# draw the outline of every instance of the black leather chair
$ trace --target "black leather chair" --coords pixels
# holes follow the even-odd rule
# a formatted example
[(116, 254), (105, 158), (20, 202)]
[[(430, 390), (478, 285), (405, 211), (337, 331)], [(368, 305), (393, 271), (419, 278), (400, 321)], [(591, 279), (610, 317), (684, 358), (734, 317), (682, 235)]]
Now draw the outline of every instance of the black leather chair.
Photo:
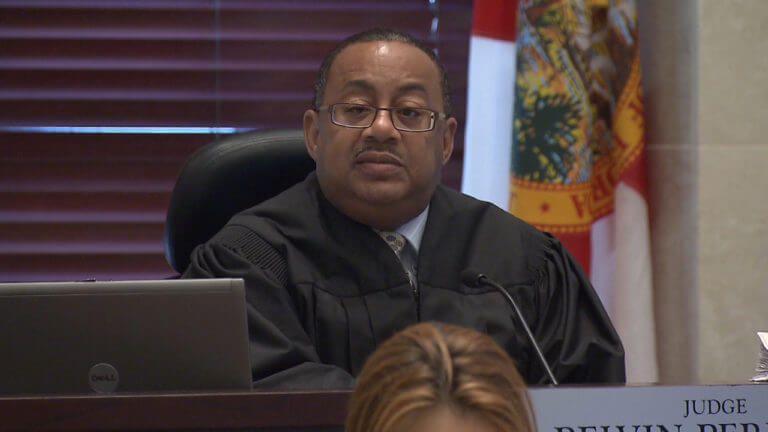
[(164, 235), (166, 260), (178, 272), (182, 274), (189, 264), (191, 251), (199, 244), (204, 243), (220, 230), (233, 215), (276, 195), (282, 191), (304, 179), (316, 166), (306, 151), (302, 131), (298, 129), (260, 130), (229, 136), (206, 145), (190, 156), (183, 167), (173, 190), (167, 214)]

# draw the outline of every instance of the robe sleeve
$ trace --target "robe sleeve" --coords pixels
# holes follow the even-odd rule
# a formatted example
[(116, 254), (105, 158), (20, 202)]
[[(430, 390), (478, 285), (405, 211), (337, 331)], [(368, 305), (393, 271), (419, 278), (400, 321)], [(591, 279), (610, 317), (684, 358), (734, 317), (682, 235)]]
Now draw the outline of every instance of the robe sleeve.
[(250, 361), (255, 388), (291, 390), (306, 389), (329, 389), (350, 388), (354, 386), (354, 378), (343, 369), (330, 365), (322, 364), (312, 341), (302, 323), (307, 321), (300, 318), (294, 295), (298, 295), (288, 285), (286, 279), (285, 259), (270, 245), (253, 232), (243, 226), (229, 225), (208, 242), (197, 247), (192, 254), (190, 263), (182, 278), (243, 278), (245, 282), (247, 316), (250, 344)]
[[(562, 383), (625, 383), (624, 351), (620, 339), (591, 284), (576, 261), (558, 240), (548, 234), (550, 241), (545, 253), (545, 266), (538, 279), (540, 295), (537, 326), (534, 332), (551, 367)], [(548, 383), (543, 367), (534, 363), (532, 369), (533, 382)]]

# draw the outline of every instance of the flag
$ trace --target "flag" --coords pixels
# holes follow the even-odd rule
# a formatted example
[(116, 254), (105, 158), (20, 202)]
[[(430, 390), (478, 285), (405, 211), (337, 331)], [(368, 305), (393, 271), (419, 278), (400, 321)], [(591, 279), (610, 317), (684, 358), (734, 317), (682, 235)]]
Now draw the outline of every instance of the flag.
[[(462, 191), (492, 202), (545, 231), (553, 233), (570, 250), (590, 278), (625, 345), (628, 382), (654, 382), (658, 380), (652, 300), (647, 194), (645, 183), (645, 141), (635, 0), (520, 0), (516, 15), (507, 10), (513, 2), (476, 0), (470, 49), (467, 120)], [(511, 62), (502, 58), (508, 51), (500, 49), (485, 55), (487, 43), (513, 45), (517, 55)], [(501, 18), (517, 15), (515, 26)], [(497, 31), (515, 29), (515, 36)], [(511, 129), (504, 121), (513, 116)]]
[(516, 53), (515, 49), (517, 0), (474, 0), (469, 55), (467, 110), (462, 183), (462, 191), (481, 199), (492, 202), (502, 208), (508, 208), (511, 143), (512, 139), (513, 99)]
[(572, 253), (587, 272), (624, 342), (629, 382), (656, 382), (657, 376), (652, 298), (647, 196), (645, 181), (645, 141), (635, 0), (521, 0), (518, 20), (517, 58), (510, 199), (510, 211), (540, 228), (555, 234)]

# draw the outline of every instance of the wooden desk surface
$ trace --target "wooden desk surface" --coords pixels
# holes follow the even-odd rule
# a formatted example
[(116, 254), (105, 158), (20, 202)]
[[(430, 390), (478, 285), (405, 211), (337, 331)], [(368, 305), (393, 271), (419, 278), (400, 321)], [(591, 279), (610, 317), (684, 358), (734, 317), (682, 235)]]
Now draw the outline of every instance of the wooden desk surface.
[(349, 391), (270, 393), (266, 392), (195, 393), (96, 395), (38, 396), (0, 397), (0, 431), (89, 431), (202, 429), (213, 430), (244, 429), (264, 431), (342, 431)]

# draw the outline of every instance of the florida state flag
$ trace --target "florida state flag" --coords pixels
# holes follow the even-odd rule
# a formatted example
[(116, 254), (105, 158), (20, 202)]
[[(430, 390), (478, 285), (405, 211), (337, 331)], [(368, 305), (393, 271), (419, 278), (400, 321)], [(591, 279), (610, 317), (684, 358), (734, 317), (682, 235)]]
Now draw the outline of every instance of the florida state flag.
[[(513, 214), (558, 237), (581, 264), (595, 286), (625, 345), (628, 382), (656, 382), (657, 376), (652, 297), (647, 200), (645, 174), (645, 142), (635, 0), (520, 0), (517, 13), (514, 89), (506, 91), (508, 84), (486, 78), (482, 84), (499, 90), (483, 90), (494, 95), (513, 93), (512, 125), (508, 183), (501, 188), (509, 195), (502, 199), (472, 185), (481, 184), (477, 178), (491, 175), (488, 160), (479, 171), (465, 158), (463, 191), (508, 207)], [(470, 56), (469, 99), (466, 153), (488, 151), (488, 139), (475, 137), (472, 120), (476, 114), (472, 101), (479, 91), (473, 81), (473, 68), (494, 68), (496, 59), (478, 67), (472, 50)]]

